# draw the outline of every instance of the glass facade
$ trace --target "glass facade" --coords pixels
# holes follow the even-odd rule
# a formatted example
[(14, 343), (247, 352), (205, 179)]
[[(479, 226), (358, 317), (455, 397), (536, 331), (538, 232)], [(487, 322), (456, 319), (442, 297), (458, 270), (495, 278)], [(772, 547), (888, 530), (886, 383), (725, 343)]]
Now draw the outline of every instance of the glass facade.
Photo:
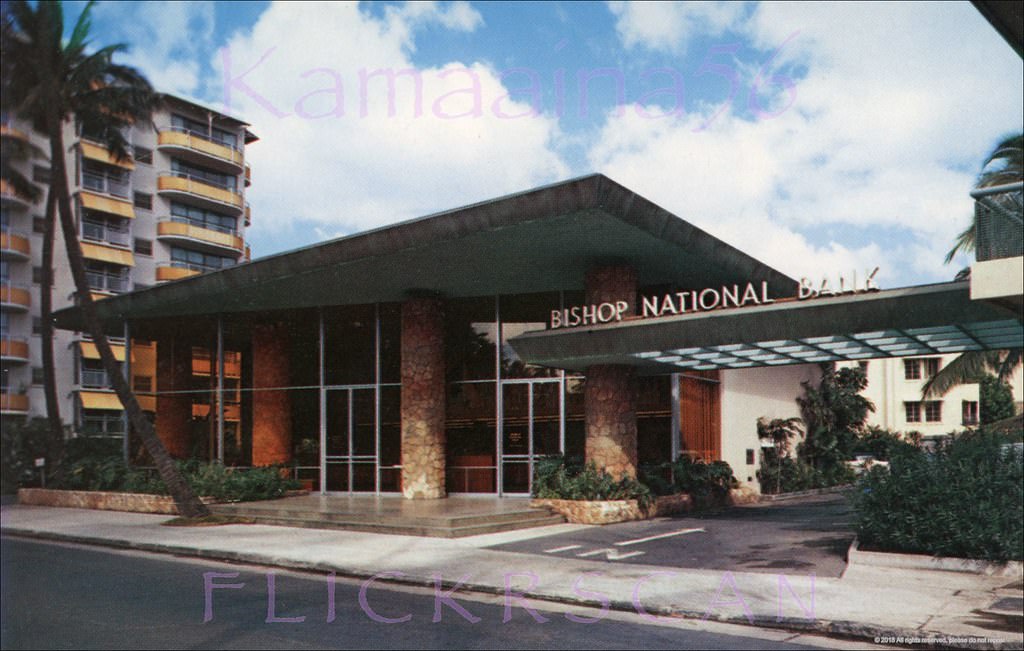
[[(401, 304), (388, 303), (299, 310), (272, 314), (228, 316), (168, 332), (156, 324), (150, 336), (158, 342), (157, 423), (163, 437), (181, 436), (180, 449), (195, 457), (237, 465), (285, 464), (308, 488), (333, 493), (392, 493), (401, 491)], [(559, 293), (446, 300), (444, 304), (445, 418), (445, 480), (447, 493), (528, 494), (536, 459), (553, 454), (584, 456), (584, 377), (522, 363), (507, 342), (526, 331), (545, 328), (550, 311), (563, 303)], [(671, 377), (639, 378), (638, 438), (640, 463), (669, 460), (672, 452), (673, 406)], [(167, 418), (188, 419), (188, 424), (169, 424)], [(223, 373), (219, 372), (218, 349), (223, 357)]]

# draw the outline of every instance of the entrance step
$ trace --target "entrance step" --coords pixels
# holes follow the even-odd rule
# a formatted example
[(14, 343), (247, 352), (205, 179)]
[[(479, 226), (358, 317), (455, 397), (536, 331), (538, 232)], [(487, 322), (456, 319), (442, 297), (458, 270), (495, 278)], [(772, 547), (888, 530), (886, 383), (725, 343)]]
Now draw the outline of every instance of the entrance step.
[(403, 535), (455, 538), (565, 523), (564, 517), (541, 509), (526, 509), (488, 514), (421, 516), (400, 516), (392, 514), (314, 511), (289, 507), (277, 509), (270, 507), (271, 503), (211, 505), (211, 510), (218, 514), (231, 515), (247, 518), (258, 524), (320, 529), (332, 529)]

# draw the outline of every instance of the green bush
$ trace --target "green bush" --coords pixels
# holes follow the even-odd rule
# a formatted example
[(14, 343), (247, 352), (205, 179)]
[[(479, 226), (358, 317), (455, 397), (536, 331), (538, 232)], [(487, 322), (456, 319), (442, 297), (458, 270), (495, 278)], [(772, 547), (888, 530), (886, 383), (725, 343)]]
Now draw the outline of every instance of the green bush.
[(0, 489), (4, 494), (15, 493), (20, 486), (39, 486), (42, 481), (42, 472), (35, 465), (36, 459), (45, 458), (45, 471), (48, 483), (58, 480), (63, 470), (64, 444), (63, 437), (58, 438), (50, 432), (47, 420), (40, 418), (23, 420), (5, 420), (4, 425), (0, 430)]
[(892, 458), (889, 469), (875, 467), (861, 480), (854, 500), (857, 533), (865, 547), (887, 551), (917, 553), (998, 561), (1021, 560), (1024, 547), (1024, 473), (1020, 450), (1006, 444), (1004, 437), (982, 432), (965, 434), (929, 453), (921, 450)]
[(540, 459), (534, 466), (534, 481), (532, 495), (537, 498), (597, 501), (610, 500), (637, 500), (640, 506), (645, 508), (653, 503), (653, 496), (649, 488), (634, 478), (624, 477), (618, 480), (592, 462), (587, 463), (581, 467), (577, 461), (559, 456)]
[(915, 444), (902, 438), (900, 434), (877, 426), (869, 426), (863, 435), (858, 438), (853, 447), (852, 455), (870, 455), (879, 461), (888, 461), (900, 454), (914, 453), (918, 448)]
[(788, 456), (778, 457), (774, 449), (764, 449), (759, 470), (756, 474), (761, 486), (761, 492), (765, 494), (775, 494), (807, 490), (850, 484), (856, 479), (856, 472), (846, 464), (829, 466), (820, 470), (801, 459)]
[(734, 476), (731, 468), (726, 461), (715, 461), (708, 463), (698, 460), (694, 460), (682, 454), (671, 466), (672, 470), (673, 482), (677, 492), (690, 494), (696, 501), (713, 500), (721, 500), (728, 494), (730, 489), (738, 486), (738, 482)]
[[(97, 490), (168, 495), (165, 484), (154, 469), (132, 467), (124, 463), (121, 455), (120, 442), (102, 439), (77, 438), (69, 441), (68, 469), (58, 487), (73, 490)], [(198, 495), (212, 497), (219, 501), (252, 501), (282, 497), (287, 490), (299, 488), (301, 484), (293, 479), (282, 477), (280, 467), (237, 468), (196, 460), (177, 462), (180, 472)]]

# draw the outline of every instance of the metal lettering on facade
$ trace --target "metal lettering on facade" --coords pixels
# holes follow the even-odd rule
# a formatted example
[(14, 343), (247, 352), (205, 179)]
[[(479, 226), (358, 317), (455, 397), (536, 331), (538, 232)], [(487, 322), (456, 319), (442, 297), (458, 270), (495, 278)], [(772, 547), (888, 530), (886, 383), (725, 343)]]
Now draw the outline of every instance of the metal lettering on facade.
[[(695, 290), (688, 290), (660, 295), (640, 297), (641, 304), (640, 319), (709, 311), (724, 308), (736, 308), (774, 303), (776, 299), (770, 298), (767, 281), (761, 281), (759, 286), (752, 282)], [(626, 300), (586, 305), (580, 305), (551, 311), (550, 329), (602, 324), (621, 321), (624, 316), (630, 315), (630, 305)], [(880, 268), (867, 270), (859, 283), (856, 271), (850, 276), (838, 275), (835, 285), (832, 278), (825, 276), (818, 283), (806, 277), (800, 278), (796, 300), (802, 300), (856, 293), (880, 291), (874, 279)]]

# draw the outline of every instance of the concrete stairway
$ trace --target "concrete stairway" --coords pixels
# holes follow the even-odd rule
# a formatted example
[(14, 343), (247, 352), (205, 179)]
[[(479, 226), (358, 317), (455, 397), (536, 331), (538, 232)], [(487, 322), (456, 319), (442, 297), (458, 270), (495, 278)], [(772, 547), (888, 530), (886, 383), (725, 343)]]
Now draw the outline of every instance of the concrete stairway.
[(524, 508), (491, 513), (432, 515), (415, 515), (365, 512), (328, 512), (281, 504), (275, 507), (273, 502), (228, 504), (211, 505), (211, 510), (215, 513), (246, 518), (257, 524), (262, 524), (320, 529), (335, 529), (390, 534), (454, 538), (522, 529), (564, 523), (564, 518), (545, 509)]

